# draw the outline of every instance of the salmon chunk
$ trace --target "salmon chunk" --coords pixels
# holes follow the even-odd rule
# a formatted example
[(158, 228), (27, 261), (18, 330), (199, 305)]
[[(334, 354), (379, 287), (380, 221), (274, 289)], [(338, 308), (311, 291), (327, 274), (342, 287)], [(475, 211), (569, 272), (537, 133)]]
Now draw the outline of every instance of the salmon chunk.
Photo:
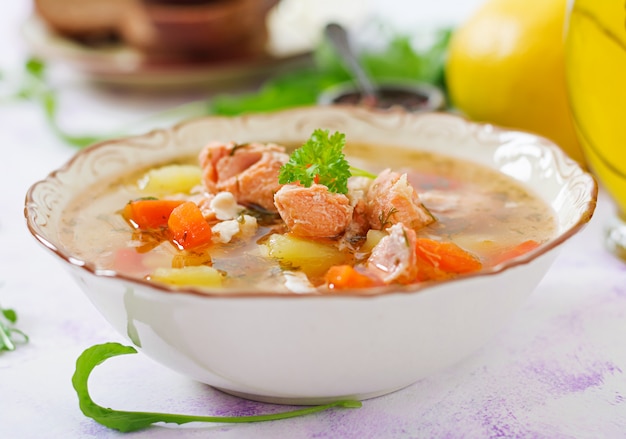
[(282, 186), (278, 181), (279, 172), (281, 167), (289, 160), (289, 156), (284, 153), (273, 151), (268, 152), (264, 152), (260, 160), (241, 173), (226, 182), (224, 188), (230, 187), (227, 183), (236, 183), (233, 189), (235, 195), (239, 203), (250, 206), (255, 205), (271, 212), (278, 212), (274, 202), (274, 195)]
[(381, 279), (383, 283), (388, 284), (393, 282), (406, 284), (415, 281), (418, 272), (418, 268), (416, 262), (416, 248), (417, 236), (414, 230), (405, 226), (401, 223), (397, 223), (387, 229), (388, 235), (382, 238), (378, 244), (374, 247), (370, 256), (367, 261), (366, 266), (367, 273), (377, 278)]
[(199, 162), (203, 172), (202, 177), (204, 186), (209, 193), (216, 193), (222, 191), (227, 191), (232, 193), (240, 204), (257, 206), (269, 211), (276, 212), (273, 198), (274, 194), (281, 186), (278, 182), (278, 174), (282, 165), (288, 161), (289, 157), (284, 147), (274, 144), (266, 144), (254, 143), (239, 145), (232, 142), (226, 143), (214, 142), (205, 146), (199, 156)]
[(204, 147), (201, 151), (198, 158), (199, 164), (202, 170), (202, 181), (208, 192), (213, 193), (218, 192), (217, 188), (218, 176), (217, 164), (224, 158), (228, 156), (235, 146), (234, 142), (225, 143), (217, 142), (211, 142)]
[(352, 219), (345, 232), (344, 237), (344, 241), (349, 244), (365, 238), (370, 227), (367, 212), (367, 200), (366, 196), (372, 181), (369, 177), (353, 177), (348, 180), (348, 198), (353, 209)]
[(273, 197), (278, 212), (290, 231), (297, 236), (311, 238), (333, 238), (341, 235), (352, 220), (353, 209), (347, 196), (343, 194), (331, 193), (326, 186), (319, 184), (314, 184), (309, 188), (293, 184), (288, 184), (280, 188)]
[(407, 227), (417, 230), (435, 221), (435, 219), (422, 203), (417, 192), (413, 186), (409, 184), (406, 174), (402, 174), (386, 169), (379, 174), (372, 184), (367, 193), (367, 215), (370, 226), (378, 230), (383, 230), (393, 224), (402, 223)]

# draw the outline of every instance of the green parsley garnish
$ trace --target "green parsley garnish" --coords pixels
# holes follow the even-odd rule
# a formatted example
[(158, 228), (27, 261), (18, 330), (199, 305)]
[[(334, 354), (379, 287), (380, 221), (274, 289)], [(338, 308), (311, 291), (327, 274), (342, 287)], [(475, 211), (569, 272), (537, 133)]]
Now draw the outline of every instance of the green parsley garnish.
[[(27, 335), (13, 326), (17, 321), (17, 313), (12, 309), (4, 309), (0, 306), (0, 351), (12, 351), (16, 349), (16, 343), (26, 343), (30, 340)], [(20, 340), (15, 340), (15, 335), (19, 336)]]
[(373, 174), (351, 167), (345, 157), (343, 151), (346, 142), (344, 133), (336, 132), (331, 135), (328, 130), (316, 129), (306, 143), (292, 153), (288, 162), (281, 167), (279, 175), (279, 184), (298, 183), (308, 188), (314, 183), (321, 184), (327, 186), (330, 192), (346, 194), (348, 190), (347, 185), (348, 180), (353, 174), (375, 178)]
[[(316, 104), (320, 93), (332, 86), (352, 79), (336, 52), (326, 40), (322, 39), (314, 50), (312, 62), (269, 78), (256, 90), (245, 93), (225, 93), (194, 101), (162, 111), (108, 133), (79, 135), (67, 130), (60, 122), (62, 94), (49, 78), (47, 65), (41, 59), (35, 58), (28, 59), (24, 66), (19, 83), (9, 97), (0, 96), (0, 104), (17, 100), (29, 101), (41, 107), (51, 132), (68, 145), (82, 147), (107, 139), (123, 136), (157, 126), (168, 126), (172, 123), (209, 114), (228, 116), (254, 112), (265, 112)], [(364, 50), (359, 57), (361, 62), (374, 80), (403, 79), (430, 83), (446, 91), (444, 76), (445, 58), (452, 28), (434, 29), (431, 35), (424, 35), (425, 41), (418, 41), (415, 35), (395, 32), (380, 22), (381, 38), (375, 49)], [(8, 75), (0, 70), (0, 85), (8, 80)]]
[(362, 402), (355, 400), (343, 400), (323, 405), (309, 407), (302, 409), (279, 413), (249, 416), (202, 416), (132, 411), (121, 411), (103, 407), (96, 404), (91, 398), (88, 391), (88, 377), (95, 367), (111, 357), (138, 352), (135, 348), (117, 343), (104, 343), (87, 348), (77, 359), (75, 372), (72, 378), (73, 386), (78, 396), (80, 408), (84, 415), (109, 428), (124, 432), (131, 432), (146, 428), (157, 422), (181, 424), (193, 422), (222, 423), (239, 423), (271, 421), (296, 417), (315, 413), (334, 408), (358, 408), (362, 406)]
[(279, 175), (279, 184), (298, 183), (308, 188), (314, 183), (325, 185), (331, 192), (347, 194), (347, 180), (351, 176), (350, 167), (343, 153), (343, 148), (345, 144), (345, 134), (337, 132), (330, 135), (328, 130), (316, 129), (306, 143), (291, 154), (289, 162), (282, 166)]

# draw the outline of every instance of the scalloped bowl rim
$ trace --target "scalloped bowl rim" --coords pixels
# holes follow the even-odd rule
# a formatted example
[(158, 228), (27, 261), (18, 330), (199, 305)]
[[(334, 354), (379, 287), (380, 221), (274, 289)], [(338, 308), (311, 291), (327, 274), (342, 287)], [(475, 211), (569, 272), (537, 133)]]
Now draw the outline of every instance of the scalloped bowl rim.
[(538, 257), (559, 246), (576, 234), (589, 222), (594, 212), (597, 200), (598, 187), (594, 178), (563, 152), (560, 148), (550, 141), (539, 136), (519, 130), (512, 130), (485, 123), (473, 122), (462, 116), (446, 113), (428, 112), (410, 115), (399, 109), (385, 110), (363, 109), (351, 106), (335, 105), (329, 110), (343, 112), (349, 115), (359, 117), (368, 114), (383, 118), (391, 116), (401, 118), (427, 117), (446, 118), (461, 121), (471, 129), (479, 131), (487, 131), (496, 135), (502, 134), (523, 135), (530, 140), (538, 141), (544, 146), (551, 149), (555, 159), (564, 163), (569, 167), (579, 167), (581, 175), (586, 177), (588, 202), (580, 213), (578, 220), (566, 230), (561, 232), (548, 242), (525, 254), (475, 273), (465, 274), (449, 280), (421, 283), (404, 286), (394, 285), (356, 290), (347, 289), (335, 292), (331, 295), (317, 295), (264, 291), (246, 291), (231, 289), (219, 291), (182, 287), (174, 287), (128, 276), (111, 270), (99, 269), (89, 262), (75, 257), (50, 238), (33, 220), (38, 205), (34, 200), (36, 192), (47, 182), (57, 179), (59, 175), (70, 171), (78, 159), (100, 149), (106, 149), (116, 145), (121, 145), (137, 139), (183, 130), (190, 124), (206, 121), (225, 121), (240, 120), (245, 124), (249, 120), (258, 120), (289, 117), (300, 112), (321, 112), (328, 111), (329, 107), (305, 107), (267, 113), (249, 114), (234, 117), (224, 116), (210, 116), (184, 121), (167, 128), (156, 129), (144, 134), (99, 142), (78, 152), (60, 167), (53, 171), (45, 178), (33, 184), (27, 192), (24, 211), (28, 229), (34, 238), (68, 264), (79, 267), (96, 276), (118, 278), (128, 282), (140, 284), (163, 292), (170, 293), (199, 295), (203, 297), (228, 297), (233, 299), (260, 296), (290, 298), (315, 297), (369, 297), (394, 293), (408, 293), (420, 291), (441, 283), (460, 282), (472, 277), (495, 275), (516, 266), (529, 263)]
[[(318, 404), (346, 398), (365, 399), (398, 390), (460, 360), (476, 350), (504, 324), (541, 279), (557, 256), (556, 248), (579, 231), (593, 216), (598, 190), (594, 179), (554, 144), (536, 136), (469, 122), (459, 116), (435, 113), (410, 113), (335, 106), (310, 107), (237, 117), (210, 117), (187, 121), (167, 129), (128, 138), (102, 142), (77, 153), (67, 163), (28, 189), (25, 212), (30, 233), (62, 262), (98, 310), (114, 328), (147, 355), (172, 370), (232, 394), (260, 401), (291, 404)], [(428, 123), (478, 136), (476, 147), (482, 147), (482, 135), (501, 143), (505, 136), (514, 151), (517, 147), (516, 138), (531, 142), (536, 161), (551, 171), (540, 184), (550, 194), (565, 194), (564, 223), (559, 225), (560, 233), (552, 241), (523, 256), (481, 272), (446, 281), (400, 287), (392, 286), (369, 290), (357, 290), (328, 294), (299, 294), (226, 290), (213, 293), (191, 289), (176, 289), (98, 269), (59, 247), (46, 224), (53, 223), (60, 199), (71, 200), (75, 195), (58, 190), (75, 167), (74, 181), (92, 168), (80, 163), (84, 158), (121, 147), (131, 159), (135, 152), (125, 144), (150, 147), (150, 141), (172, 154), (160, 141), (188, 141), (198, 134), (205, 140), (207, 126), (218, 125), (227, 131), (244, 127), (258, 133), (265, 124), (278, 122), (283, 135), (305, 140), (301, 131), (312, 123), (331, 126), (344, 123), (351, 127), (377, 124), (376, 133), (382, 140), (388, 129)], [(275, 125), (263, 135), (275, 134)], [(293, 129), (285, 121), (297, 123)]]

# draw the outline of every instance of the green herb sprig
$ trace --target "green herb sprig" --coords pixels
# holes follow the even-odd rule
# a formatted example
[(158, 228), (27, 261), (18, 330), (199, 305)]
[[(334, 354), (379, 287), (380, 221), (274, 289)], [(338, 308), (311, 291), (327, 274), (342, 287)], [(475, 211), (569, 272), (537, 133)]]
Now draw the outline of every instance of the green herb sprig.
[(340, 193), (347, 193), (347, 182), (351, 174), (349, 165), (343, 153), (343, 148), (345, 144), (345, 134), (337, 132), (330, 135), (328, 130), (316, 129), (308, 140), (291, 154), (289, 161), (281, 167), (279, 175), (279, 183), (284, 184), (297, 182), (306, 187), (310, 187), (314, 183), (322, 184), (328, 187), (331, 192)]
[(87, 348), (77, 359), (75, 372), (72, 378), (73, 386), (78, 396), (80, 408), (84, 415), (109, 428), (124, 432), (130, 432), (147, 428), (158, 422), (184, 424), (192, 422), (211, 423), (240, 423), (261, 422), (285, 419), (312, 414), (334, 408), (358, 408), (362, 406), (362, 402), (355, 400), (344, 400), (322, 405), (314, 406), (303, 409), (264, 415), (226, 417), (222, 416), (202, 416), (148, 412), (128, 411), (121, 411), (103, 407), (96, 404), (91, 398), (88, 391), (88, 382), (89, 376), (95, 367), (111, 357), (138, 352), (135, 348), (117, 343), (104, 343)]
[(18, 89), (11, 98), (17, 100), (23, 100), (32, 101), (40, 104), (49, 127), (54, 134), (64, 142), (70, 145), (78, 147), (83, 147), (104, 139), (104, 136), (85, 135), (85, 136), (68, 134), (58, 123), (58, 93), (50, 85), (47, 78), (47, 68), (45, 63), (41, 59), (35, 58), (29, 58), (25, 64), (21, 83)]
[(321, 184), (327, 186), (330, 192), (346, 194), (348, 192), (347, 183), (349, 178), (354, 175), (362, 175), (375, 178), (373, 174), (351, 167), (345, 157), (343, 150), (346, 142), (344, 133), (336, 132), (331, 135), (329, 130), (316, 129), (308, 140), (291, 154), (289, 161), (282, 166), (279, 172), (279, 184), (298, 183), (308, 188), (314, 183)]
[[(236, 115), (249, 112), (263, 112), (316, 104), (319, 95), (328, 88), (337, 84), (351, 80), (351, 76), (346, 70), (343, 62), (329, 42), (323, 38), (313, 52), (313, 65), (278, 75), (265, 82), (258, 91), (236, 95), (230, 94), (220, 94), (212, 98), (209, 104), (209, 111), (214, 114), (229, 115)], [(377, 49), (366, 49), (358, 54), (360, 62), (375, 81), (394, 80), (408, 80), (428, 83), (440, 88), (446, 94), (446, 85), (444, 75), (446, 54), (453, 28), (447, 27), (436, 29), (424, 36), (428, 43), (422, 44), (423, 48), (418, 48), (416, 43), (421, 42), (421, 37), (395, 32), (381, 23), (382, 35), (382, 45)]]
[[(323, 39), (314, 50), (311, 63), (271, 77), (255, 91), (244, 93), (221, 93), (206, 99), (190, 102), (155, 114), (133, 124), (133, 129), (137, 126), (153, 126), (155, 122), (164, 119), (167, 123), (207, 115), (236, 115), (253, 112), (265, 112), (316, 104), (319, 95), (329, 87), (351, 79), (336, 51)], [(432, 40), (424, 49), (418, 49), (414, 43), (415, 36), (400, 34), (388, 30), (386, 38), (387, 43), (377, 50), (364, 50), (358, 57), (374, 80), (403, 79), (430, 83), (446, 91), (444, 76), (445, 57), (452, 28), (442, 28), (425, 37)], [(41, 107), (51, 132), (64, 143), (76, 147), (83, 147), (105, 139), (127, 135), (134, 130), (120, 128), (114, 132), (98, 134), (76, 135), (63, 128), (59, 122), (60, 106), (60, 94), (49, 79), (47, 66), (40, 58), (30, 58), (25, 64), (17, 90), (7, 99), (0, 98), (4, 103), (16, 100), (33, 102)], [(8, 76), (0, 72), (0, 81), (4, 83)]]
[[(25, 62), (16, 90), (9, 95), (0, 97), (0, 103), (8, 103), (18, 101), (27, 101), (39, 105), (51, 132), (60, 140), (70, 146), (82, 148), (100, 141), (129, 134), (132, 130), (128, 128), (121, 128), (113, 132), (97, 134), (76, 135), (63, 128), (59, 122), (60, 104), (59, 90), (55, 89), (48, 77), (48, 67), (43, 60), (33, 57)], [(148, 117), (141, 121), (134, 121), (133, 127), (145, 125), (150, 126), (162, 119), (168, 121), (176, 121), (208, 114), (207, 101), (194, 101), (161, 112)], [(0, 75), (0, 81), (4, 81), (6, 75)]]
[[(26, 343), (29, 341), (29, 337), (23, 332), (13, 326), (17, 322), (18, 318), (17, 313), (12, 309), (4, 309), (0, 306), (0, 351), (12, 351), (16, 349), (17, 344), (22, 343)], [(19, 339), (14, 338), (17, 335)]]

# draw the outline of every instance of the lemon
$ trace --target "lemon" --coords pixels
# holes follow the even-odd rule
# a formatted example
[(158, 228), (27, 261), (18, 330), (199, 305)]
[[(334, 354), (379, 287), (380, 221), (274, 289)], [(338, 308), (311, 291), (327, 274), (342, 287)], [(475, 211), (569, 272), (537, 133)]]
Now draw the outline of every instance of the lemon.
[(470, 119), (534, 133), (546, 137), (558, 145), (573, 159), (584, 165), (584, 157), (574, 129), (566, 90), (565, 73), (564, 31), (568, 0), (487, 0), (472, 16), (455, 30), (450, 42), (446, 70), (447, 87), (452, 104)]

